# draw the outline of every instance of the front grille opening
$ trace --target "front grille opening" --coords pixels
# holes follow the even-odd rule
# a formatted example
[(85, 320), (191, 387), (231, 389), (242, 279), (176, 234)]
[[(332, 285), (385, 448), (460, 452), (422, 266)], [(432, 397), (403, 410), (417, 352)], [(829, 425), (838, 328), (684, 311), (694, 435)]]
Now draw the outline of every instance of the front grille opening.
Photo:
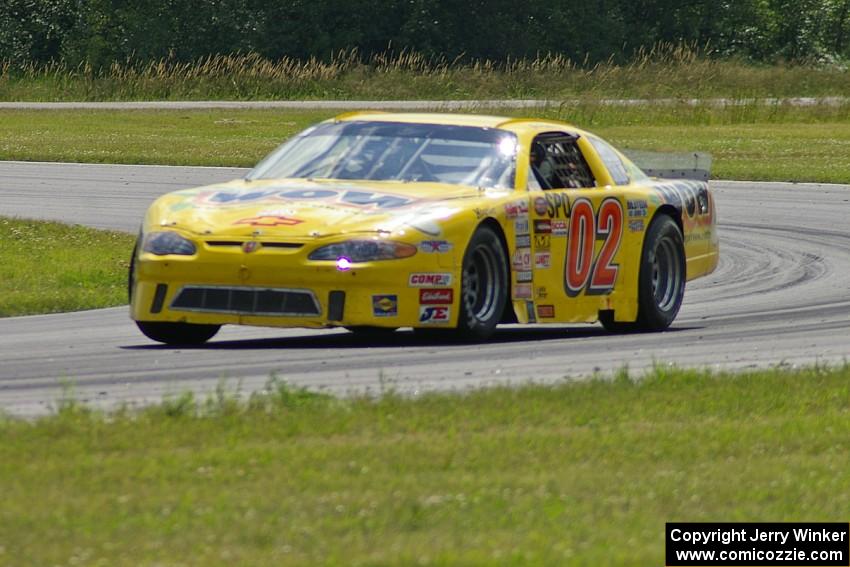
[(286, 316), (320, 316), (321, 310), (313, 292), (308, 290), (213, 286), (184, 286), (170, 305), (175, 310), (229, 313), (251, 315)]

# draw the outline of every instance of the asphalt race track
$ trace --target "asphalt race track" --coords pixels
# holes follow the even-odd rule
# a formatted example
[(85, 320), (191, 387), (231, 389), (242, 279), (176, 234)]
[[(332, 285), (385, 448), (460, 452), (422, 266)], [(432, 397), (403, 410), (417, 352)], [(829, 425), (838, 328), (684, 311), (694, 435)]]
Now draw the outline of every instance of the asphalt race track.
[[(97, 407), (157, 401), (188, 389), (207, 393), (224, 380), (227, 388), (245, 393), (263, 387), (272, 374), (287, 382), (338, 393), (377, 392), (390, 388), (407, 393), (529, 381), (551, 382), (614, 372), (626, 365), (636, 374), (655, 364), (720, 369), (842, 363), (850, 354), (850, 186), (805, 184), (714, 182), (721, 232), (721, 264), (713, 275), (688, 285), (683, 310), (668, 333), (610, 336), (599, 325), (505, 327), (489, 343), (477, 345), (443, 345), (424, 342), (404, 330), (383, 344), (368, 344), (343, 331), (289, 330), (227, 327), (205, 347), (176, 349), (157, 345), (140, 334), (128, 318), (126, 307), (67, 314), (0, 319), (0, 409), (12, 414), (33, 415), (49, 411), (69, 386), (75, 397)], [(0, 162), (0, 215), (53, 219), (136, 232), (146, 206), (158, 194), (179, 188), (225, 180), (243, 174), (239, 169), (56, 164)]]

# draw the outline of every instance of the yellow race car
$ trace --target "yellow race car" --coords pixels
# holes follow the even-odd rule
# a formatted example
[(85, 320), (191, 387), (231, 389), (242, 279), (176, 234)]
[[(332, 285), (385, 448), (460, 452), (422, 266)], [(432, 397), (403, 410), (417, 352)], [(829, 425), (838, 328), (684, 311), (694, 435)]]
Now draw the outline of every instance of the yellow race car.
[(286, 141), (241, 180), (166, 194), (155, 201), (146, 214), (130, 268), (131, 316), (146, 337), (169, 344), (198, 344), (212, 338), (223, 324), (318, 328), (344, 327), (356, 333), (378, 334), (404, 327), (469, 340), (486, 340), (499, 323), (601, 322), (608, 330), (663, 330), (672, 323), (681, 306), (686, 281), (711, 273), (719, 262), (714, 202), (705, 180), (652, 178), (603, 139), (562, 122), (477, 115), (347, 113), (314, 126)]

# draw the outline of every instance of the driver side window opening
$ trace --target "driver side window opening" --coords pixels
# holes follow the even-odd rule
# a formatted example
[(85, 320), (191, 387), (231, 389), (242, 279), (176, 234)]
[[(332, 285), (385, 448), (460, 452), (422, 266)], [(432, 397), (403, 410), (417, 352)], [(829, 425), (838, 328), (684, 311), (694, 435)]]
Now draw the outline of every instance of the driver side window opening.
[(577, 137), (569, 134), (558, 132), (539, 134), (532, 143), (530, 154), (530, 169), (528, 183), (530, 189), (556, 189), (594, 187), (596, 182), (588, 165), (576, 143)]

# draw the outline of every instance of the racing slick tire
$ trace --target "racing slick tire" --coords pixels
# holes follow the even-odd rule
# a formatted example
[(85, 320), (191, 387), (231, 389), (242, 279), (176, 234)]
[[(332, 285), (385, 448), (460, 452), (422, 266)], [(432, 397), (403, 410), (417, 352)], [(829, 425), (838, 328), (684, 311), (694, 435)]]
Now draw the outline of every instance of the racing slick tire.
[[(221, 325), (213, 325), (167, 322), (150, 322), (136, 321), (137, 326), (143, 334), (152, 340), (170, 345), (199, 345), (209, 341), (220, 329)], [(127, 284), (129, 301), (132, 302), (135, 282), (135, 265), (139, 243), (138, 241), (132, 253), (129, 267)]]
[(136, 321), (137, 326), (143, 334), (152, 340), (170, 345), (200, 345), (212, 338), (220, 329), (221, 325), (213, 325), (170, 322), (152, 322)]
[(508, 294), (508, 280), (507, 257), (500, 238), (494, 230), (487, 226), (481, 226), (473, 235), (465, 251), (462, 266), (459, 304), (458, 326), (452, 332), (453, 338), (464, 341), (483, 341), (491, 336), (502, 317)]
[(675, 221), (669, 215), (660, 215), (653, 220), (645, 236), (641, 260), (638, 287), (638, 319), (634, 322), (614, 322), (613, 311), (600, 311), (600, 321), (606, 330), (614, 332), (647, 331), (661, 331), (667, 329), (672, 323), (677, 315), (683, 300), (686, 278), (686, 265), (682, 233)]

